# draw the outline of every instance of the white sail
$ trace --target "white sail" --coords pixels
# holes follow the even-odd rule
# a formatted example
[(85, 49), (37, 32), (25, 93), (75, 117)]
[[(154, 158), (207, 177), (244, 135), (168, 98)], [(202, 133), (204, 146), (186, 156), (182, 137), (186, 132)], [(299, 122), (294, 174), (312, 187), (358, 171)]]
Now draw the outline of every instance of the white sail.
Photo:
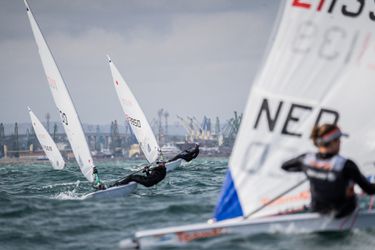
[[(227, 173), (216, 209), (214, 222), (135, 232), (131, 239), (121, 241), (120, 248), (133, 247), (140, 249), (144, 246), (160, 247), (165, 244), (185, 243), (196, 239), (213, 237), (229, 233), (246, 236), (253, 234), (280, 232), (296, 232), (339, 231), (357, 228), (373, 228), (375, 214), (371, 203), (366, 207), (362, 207), (347, 217), (339, 219), (314, 213), (274, 215), (287, 209), (299, 208), (310, 201), (308, 185), (293, 189), (305, 176), (301, 173), (286, 173), (280, 169), (283, 162), (302, 153), (316, 150), (309, 138), (310, 132), (315, 124), (330, 123), (337, 122), (344, 132), (349, 133), (349, 138), (343, 138), (341, 154), (355, 161), (367, 176), (375, 175), (375, 117), (372, 112), (375, 102), (375, 6), (373, 1), (366, 0), (356, 1), (344, 0), (340, 1), (310, 0), (284, 0), (282, 4), (281, 19), (267, 57), (252, 87), (242, 121), (230, 159)], [(267, 202), (287, 191), (294, 190), (266, 206)], [(275, 216), (260, 216), (271, 214)]]
[(55, 143), (48, 132), (47, 131), (39, 120), (35, 115), (29, 107), (29, 113), (31, 120), (36, 136), (42, 147), (47, 157), (51, 163), (54, 169), (58, 169), (60, 170), (64, 168), (65, 164), (65, 162), (62, 156)]
[(136, 137), (145, 156), (149, 163), (152, 163), (158, 159), (159, 155), (159, 147), (153, 132), (145, 116), (136, 99), (125, 81), (112, 61), (108, 55), (108, 59), (113, 79), (113, 82), (119, 99), (127, 121), (128, 121), (132, 130)]
[(84, 176), (91, 182), (93, 181), (93, 170), (94, 166), (91, 154), (78, 116), (65, 84), (47, 44), (31, 11), (26, 1), (25, 2), (27, 12), (31, 26), (36, 42), (45, 73), (56, 105), (58, 109), (63, 125), (75, 157)]
[[(375, 150), (375, 117), (372, 110), (375, 105), (375, 33), (374, 29), (375, 19), (375, 6), (373, 1), (322, 1), (286, 0), (278, 30), (267, 58), (253, 85), (229, 163), (229, 168), (215, 215), (217, 220), (247, 215), (299, 181), (305, 175), (286, 173), (279, 168), (284, 161), (307, 151), (315, 151), (309, 136), (314, 124), (327, 122), (337, 122), (344, 132), (349, 133), (349, 138), (342, 140), (342, 155), (353, 159), (367, 175), (374, 174)], [(311, 200), (307, 183), (255, 214), (258, 216), (275, 213), (307, 204)]]

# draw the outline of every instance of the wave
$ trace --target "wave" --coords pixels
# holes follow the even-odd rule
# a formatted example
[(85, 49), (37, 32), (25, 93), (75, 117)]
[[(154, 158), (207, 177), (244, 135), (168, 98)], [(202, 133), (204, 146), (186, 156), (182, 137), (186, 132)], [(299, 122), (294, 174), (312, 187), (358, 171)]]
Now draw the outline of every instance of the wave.
[(60, 183), (51, 184), (42, 186), (41, 189), (50, 189), (58, 187), (70, 186), (75, 185), (77, 189), (80, 184), (80, 181), (78, 180), (74, 182)]
[(53, 196), (52, 198), (54, 199), (61, 200), (83, 200), (85, 196), (84, 194), (78, 193), (74, 190), (72, 191), (65, 191)]

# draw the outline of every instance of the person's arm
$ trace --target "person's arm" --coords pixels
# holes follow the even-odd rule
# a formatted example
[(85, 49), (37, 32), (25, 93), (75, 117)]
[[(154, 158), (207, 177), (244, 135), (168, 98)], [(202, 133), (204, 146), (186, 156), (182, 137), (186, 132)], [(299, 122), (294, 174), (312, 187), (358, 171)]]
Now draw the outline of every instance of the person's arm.
[(143, 173), (145, 173), (147, 177), (149, 176), (151, 171), (149, 166), (145, 166), (142, 172)]
[(353, 161), (349, 160), (347, 160), (344, 167), (344, 173), (348, 178), (352, 180), (360, 186), (363, 191), (370, 195), (375, 194), (375, 184), (369, 182), (366, 178), (360, 171), (358, 167)]
[(303, 163), (303, 159), (304, 155), (301, 155), (297, 157), (289, 160), (283, 163), (281, 167), (284, 170), (290, 172), (301, 172), (302, 170)]

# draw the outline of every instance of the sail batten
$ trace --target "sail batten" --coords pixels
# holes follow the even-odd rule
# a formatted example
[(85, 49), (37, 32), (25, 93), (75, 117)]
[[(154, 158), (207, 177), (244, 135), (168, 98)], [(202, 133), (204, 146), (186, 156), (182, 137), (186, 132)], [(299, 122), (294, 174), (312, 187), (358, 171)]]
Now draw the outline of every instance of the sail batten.
[(27, 9), (27, 13), (38, 49), (38, 50), (50, 89), (61, 119), (65, 131), (69, 141), (74, 155), (83, 174), (89, 182), (93, 182), (93, 170), (94, 166), (91, 154), (83, 131), (82, 126), (71, 98), (51, 52), (40, 30), (39, 26), (34, 17), (26, 0), (24, 0)]
[[(330, 10), (327, 1), (310, 1), (304, 5), (298, 5), (303, 1), (287, 0), (284, 4), (282, 15), (274, 40), (267, 57), (253, 84), (229, 163), (229, 171), (234, 185), (223, 185), (222, 194), (234, 186), (234, 191), (228, 192), (231, 197), (221, 197), (218, 202), (214, 218), (221, 220), (239, 216), (230, 214), (231, 204), (225, 204), (237, 198), (244, 215), (248, 214), (305, 177), (301, 174), (285, 174), (280, 168), (284, 161), (305, 152), (316, 151), (309, 138), (310, 132), (315, 124), (336, 123), (349, 135), (349, 139), (343, 139), (342, 154), (354, 160), (367, 175), (375, 174), (375, 169), (370, 167), (375, 161), (375, 134), (375, 119), (371, 114), (375, 101), (373, 97), (375, 93), (375, 62), (374, 57), (375, 40), (373, 28), (375, 16), (369, 1), (353, 3), (336, 2)], [(310, 196), (307, 182), (253, 216), (258, 216), (278, 213), (288, 209), (299, 208), (309, 203)]]

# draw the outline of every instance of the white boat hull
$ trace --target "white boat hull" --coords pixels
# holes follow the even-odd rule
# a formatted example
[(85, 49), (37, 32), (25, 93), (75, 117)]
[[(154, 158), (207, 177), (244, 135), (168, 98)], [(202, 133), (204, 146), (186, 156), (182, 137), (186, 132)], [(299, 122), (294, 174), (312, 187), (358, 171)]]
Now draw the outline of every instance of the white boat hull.
[(167, 172), (175, 171), (174, 170), (181, 165), (182, 161), (182, 159), (177, 159), (177, 160), (170, 162), (166, 163), (166, 166)]
[(341, 219), (335, 219), (330, 216), (323, 216), (316, 213), (308, 213), (278, 216), (273, 216), (261, 218), (244, 220), (240, 219), (234, 219), (210, 224), (206, 223), (152, 230), (140, 231), (135, 234), (133, 239), (127, 239), (120, 242), (120, 248), (123, 249), (145, 248), (166, 245), (178, 245), (199, 239), (215, 237), (226, 234), (234, 234), (247, 236), (264, 233), (306, 233), (317, 232), (340, 231), (355, 229), (369, 229), (375, 227), (375, 210), (367, 211), (355, 212), (351, 215)]
[(130, 194), (135, 191), (137, 187), (137, 183), (133, 182), (130, 183), (126, 185), (113, 187), (112, 187), (105, 190), (102, 190), (87, 194), (84, 198), (85, 199), (98, 199), (115, 198), (119, 198), (128, 196)]

